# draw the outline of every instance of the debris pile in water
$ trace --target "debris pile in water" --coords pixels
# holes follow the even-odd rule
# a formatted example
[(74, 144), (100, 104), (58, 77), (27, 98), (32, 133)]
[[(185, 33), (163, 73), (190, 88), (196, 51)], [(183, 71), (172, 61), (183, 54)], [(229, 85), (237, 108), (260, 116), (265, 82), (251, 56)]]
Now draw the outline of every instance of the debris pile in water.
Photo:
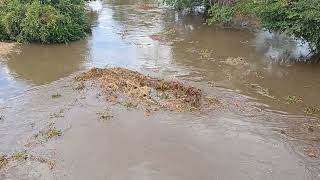
[(74, 78), (78, 81), (83, 81), (95, 79), (99, 81), (103, 92), (109, 101), (115, 101), (119, 100), (119, 97), (126, 96), (142, 102), (146, 105), (156, 105), (170, 110), (179, 111), (188, 111), (199, 110), (205, 105), (209, 105), (217, 104), (221, 105), (220, 101), (214, 98), (209, 98), (203, 97), (201, 90), (194, 87), (188, 86), (176, 81), (168, 81), (147, 76), (137, 72), (122, 68), (108, 68), (104, 69), (94, 68)]
[(12, 156), (6, 155), (1, 155), (0, 153), (0, 170), (5, 168), (10, 162), (15, 161), (28, 161), (26, 160), (35, 161), (41, 163), (45, 163), (48, 165), (49, 169), (53, 169), (55, 165), (54, 161), (38, 156), (33, 155), (27, 152), (28, 151), (23, 151), (21, 152), (17, 152), (11, 155)]
[(0, 170), (5, 167), (8, 163), (8, 159), (5, 155), (1, 155), (0, 153)]

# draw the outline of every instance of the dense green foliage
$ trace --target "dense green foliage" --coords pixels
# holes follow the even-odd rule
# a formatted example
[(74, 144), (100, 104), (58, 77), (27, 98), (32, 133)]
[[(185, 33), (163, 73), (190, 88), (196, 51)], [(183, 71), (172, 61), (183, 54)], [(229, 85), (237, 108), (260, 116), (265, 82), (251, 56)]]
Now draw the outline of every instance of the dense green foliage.
[(207, 21), (209, 25), (220, 23), (228, 23), (232, 21), (233, 17), (235, 12), (233, 7), (226, 5), (216, 3), (211, 6), (210, 7), (208, 10), (208, 15), (209, 17)]
[(21, 42), (59, 43), (64, 43), (79, 39), (85, 36), (89, 28), (85, 8), (84, 0), (0, 0), (0, 40), (11, 40)]
[(320, 0), (277, 0), (279, 1), (271, 0), (262, 0), (255, 3), (253, 3), (255, 11), (256, 16), (260, 19), (262, 26), (269, 30), (283, 32), (298, 38), (302, 38), (310, 43), (313, 50), (318, 54), (320, 50)]

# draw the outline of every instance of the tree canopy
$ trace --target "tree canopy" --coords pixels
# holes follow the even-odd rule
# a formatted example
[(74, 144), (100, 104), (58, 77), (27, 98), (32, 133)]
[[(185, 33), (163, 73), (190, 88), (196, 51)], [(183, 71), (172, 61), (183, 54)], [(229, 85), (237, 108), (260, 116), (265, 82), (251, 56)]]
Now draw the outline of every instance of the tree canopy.
[(9, 40), (21, 42), (59, 43), (66, 43), (75, 40), (77, 40), (85, 36), (89, 29), (88, 20), (85, 9), (84, 0), (0, 0), (0, 40)]

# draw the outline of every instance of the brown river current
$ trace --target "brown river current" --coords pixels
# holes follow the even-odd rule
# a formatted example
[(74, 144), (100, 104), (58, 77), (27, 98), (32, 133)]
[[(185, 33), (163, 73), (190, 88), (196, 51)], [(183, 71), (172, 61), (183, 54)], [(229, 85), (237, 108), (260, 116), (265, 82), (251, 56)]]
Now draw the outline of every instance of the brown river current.
[[(320, 95), (320, 65), (293, 61), (309, 54), (307, 45), (287, 37), (263, 31), (251, 31), (245, 28), (208, 27), (201, 16), (182, 14), (157, 4), (142, 6), (139, 1), (121, 0), (116, 1), (105, 0), (90, 2), (92, 27), (92, 32), (86, 39), (64, 45), (17, 44), (13, 51), (7, 54), (0, 54), (0, 154), (10, 154), (24, 150), (33, 155), (49, 159), (50, 163), (32, 160), (9, 162), (7, 166), (0, 170), (0, 179), (101, 179), (105, 180), (152, 179), (193, 180), (197, 179), (218, 180), (288, 180), (320, 179)], [(93, 67), (123, 67), (162, 78), (178, 80), (202, 89), (207, 94), (218, 97), (228, 105), (225, 109), (202, 113), (155, 112), (149, 116), (139, 110), (129, 110), (118, 104), (114, 105), (106, 102), (98, 94), (97, 89), (88, 87), (81, 91), (74, 91), (72, 76)], [(62, 130), (62, 136), (40, 143), (34, 143), (33, 136), (50, 125)], [(106, 110), (112, 112), (113, 118), (102, 122), (96, 113)], [(53, 98), (56, 93), (62, 97)]]

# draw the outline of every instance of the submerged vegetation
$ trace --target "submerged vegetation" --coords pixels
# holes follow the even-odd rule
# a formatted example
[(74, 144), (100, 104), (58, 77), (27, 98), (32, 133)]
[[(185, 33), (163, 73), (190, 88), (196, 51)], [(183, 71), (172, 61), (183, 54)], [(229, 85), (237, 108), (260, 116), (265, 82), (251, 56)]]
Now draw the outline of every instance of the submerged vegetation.
[(40, 156), (38, 156), (31, 154), (25, 150), (25, 151), (16, 152), (11, 155), (4, 155), (0, 154), (0, 170), (4, 169), (7, 165), (13, 161), (21, 162), (29, 160), (29, 161), (33, 161), (41, 163), (45, 163), (48, 165), (49, 169), (53, 169), (53, 168), (55, 165), (54, 161), (44, 158)]
[(57, 93), (50, 96), (52, 97), (50, 98), (55, 99), (59, 98), (63, 95)]
[(50, 126), (48, 129), (40, 131), (38, 134), (34, 135), (35, 138), (40, 142), (45, 142), (49, 140), (54, 138), (59, 137), (62, 135), (62, 131), (54, 127)]
[[(76, 77), (76, 81), (98, 80), (102, 90), (108, 101), (121, 101), (122, 97), (127, 97), (136, 102), (141, 102), (146, 106), (159, 106), (163, 108), (175, 111), (189, 111), (198, 110), (207, 105), (222, 105), (219, 99), (213, 102), (203, 95), (200, 89), (194, 87), (188, 86), (176, 81), (168, 81), (147, 76), (137, 72), (122, 68), (109, 68), (103, 69), (93, 68), (93, 69)], [(125, 106), (129, 109), (139, 106), (131, 101), (122, 101)]]
[(207, 24), (219, 24), (217, 23), (228, 24), (238, 15), (254, 17), (258, 22), (259, 20), (261, 26), (269, 31), (280, 32), (308, 42), (313, 53), (312, 60), (320, 61), (320, 0), (296, 0), (292, 1), (288, 0), (203, 0), (165, 0), (165, 3), (173, 6), (178, 9), (191, 8), (198, 6), (204, 6), (208, 16)]
[(0, 154), (0, 170), (6, 166), (8, 164), (8, 160), (7, 156), (3, 155)]
[(110, 113), (112, 112), (107, 111), (103, 111), (101, 112), (97, 112), (97, 114), (101, 120), (109, 120), (113, 118), (114, 116)]
[(52, 43), (65, 43), (83, 38), (89, 30), (88, 19), (86, 13), (84, 0), (0, 0), (0, 40), (2, 41), (6, 40), (10, 41), (27, 42)]

